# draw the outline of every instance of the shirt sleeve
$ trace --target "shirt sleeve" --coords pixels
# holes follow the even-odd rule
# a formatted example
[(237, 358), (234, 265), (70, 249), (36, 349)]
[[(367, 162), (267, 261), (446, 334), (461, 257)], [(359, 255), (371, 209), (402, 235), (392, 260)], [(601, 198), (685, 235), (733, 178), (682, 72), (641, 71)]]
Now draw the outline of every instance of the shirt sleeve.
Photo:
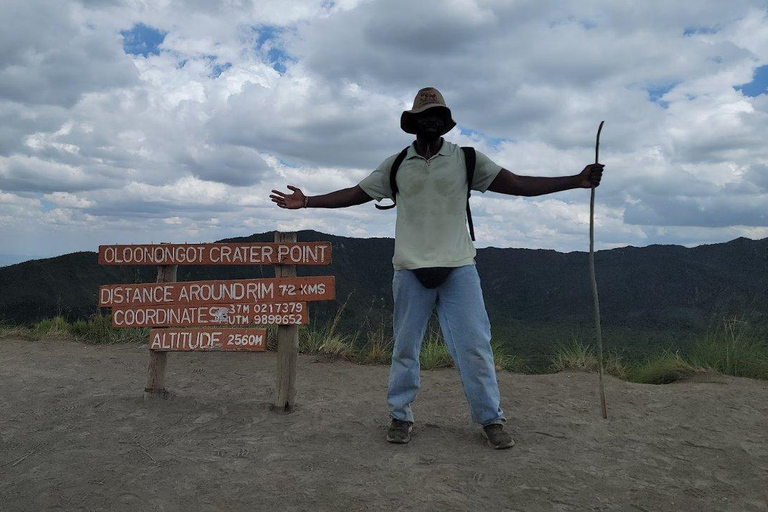
[(377, 201), (387, 198), (392, 199), (392, 193), (389, 181), (390, 171), (395, 159), (397, 155), (393, 155), (382, 162), (378, 168), (365, 178), (358, 184), (364, 192)]
[(476, 191), (485, 192), (500, 172), (502, 168), (488, 157), (479, 151), (476, 151), (476, 160), (475, 171), (472, 184), (471, 189)]

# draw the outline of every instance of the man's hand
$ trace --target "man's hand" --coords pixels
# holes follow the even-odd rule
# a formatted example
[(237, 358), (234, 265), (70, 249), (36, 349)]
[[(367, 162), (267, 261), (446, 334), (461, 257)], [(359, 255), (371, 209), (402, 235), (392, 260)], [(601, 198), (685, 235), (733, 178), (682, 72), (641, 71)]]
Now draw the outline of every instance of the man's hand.
[(276, 190), (272, 190), (272, 193), (269, 198), (280, 207), (287, 209), (299, 209), (304, 207), (306, 197), (300, 189), (291, 185), (287, 185), (287, 188), (294, 192), (290, 195)]
[(604, 165), (599, 163), (587, 165), (579, 175), (580, 187), (585, 188), (597, 187), (600, 183), (602, 176)]

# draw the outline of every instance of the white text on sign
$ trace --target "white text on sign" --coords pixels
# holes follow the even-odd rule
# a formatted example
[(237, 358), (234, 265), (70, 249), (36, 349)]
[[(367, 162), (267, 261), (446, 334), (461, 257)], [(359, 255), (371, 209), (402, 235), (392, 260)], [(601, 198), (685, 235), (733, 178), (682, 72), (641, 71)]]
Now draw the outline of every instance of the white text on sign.
[(196, 328), (198, 329), (153, 329), (150, 333), (149, 349), (157, 351), (264, 351), (266, 347), (267, 332), (262, 329), (249, 329), (245, 328), (235, 329)]
[(269, 265), (273, 264), (296, 265), (328, 265), (331, 261), (331, 244), (327, 242), (308, 242), (306, 243), (233, 243), (187, 244), (133, 245), (104, 245), (99, 247), (99, 264), (104, 265)]
[(112, 326), (118, 328), (173, 326), (211, 325), (292, 325), (307, 324), (309, 319), (306, 302), (288, 303), (228, 304), (193, 306), (163, 305), (140, 307), (113, 307), (112, 316)]
[(214, 281), (109, 285), (100, 287), (99, 296), (99, 307), (126, 306), (141, 306), (170, 304), (193, 305), (220, 303), (246, 303), (290, 301), (297, 302), (334, 299), (335, 295), (335, 280), (333, 276), (278, 278)]

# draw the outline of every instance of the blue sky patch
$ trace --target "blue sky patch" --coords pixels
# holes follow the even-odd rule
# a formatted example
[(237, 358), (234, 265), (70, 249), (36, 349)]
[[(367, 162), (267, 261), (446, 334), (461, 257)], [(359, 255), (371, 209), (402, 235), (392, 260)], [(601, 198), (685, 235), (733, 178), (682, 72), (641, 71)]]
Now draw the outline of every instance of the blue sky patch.
[[(208, 64), (210, 67), (210, 71), (209, 76), (212, 78), (218, 78), (221, 74), (233, 66), (230, 62), (221, 62), (221, 63), (217, 61), (218, 57), (217, 55), (203, 55), (202, 59), (208, 62)], [(184, 67), (182, 63), (180, 67)]]
[(278, 162), (285, 167), (289, 168), (296, 169), (300, 168), (300, 166), (296, 164), (289, 162), (289, 161), (278, 158)]
[(283, 31), (281, 27), (269, 25), (262, 25), (252, 28), (258, 35), (256, 42), (256, 48), (261, 49), (267, 42), (279, 41), (279, 38)]
[(678, 84), (672, 83), (673, 84), (660, 85), (649, 87), (647, 90), (649, 97), (650, 101), (656, 102), (668, 92), (674, 88)]
[(745, 96), (754, 97), (768, 92), (768, 65), (756, 68), (751, 82), (733, 87), (737, 90), (741, 91)]
[(151, 54), (157, 56), (160, 52), (159, 46), (163, 41), (167, 33), (141, 23), (138, 23), (129, 30), (125, 30), (120, 32), (124, 39), (123, 44), (124, 51), (128, 54), (135, 55), (141, 55), (145, 57)]
[(720, 29), (716, 27), (712, 26), (707, 27), (706, 25), (702, 27), (689, 27), (685, 28), (683, 33), (685, 37), (689, 37), (695, 35), (709, 35), (716, 34)]
[(286, 64), (291, 63), (295, 63), (297, 60), (291, 57), (283, 51), (276, 49), (271, 49), (268, 53), (267, 57), (269, 62), (275, 70), (282, 74), (286, 72)]
[(277, 26), (269, 25), (261, 25), (252, 28), (258, 36), (256, 41), (255, 48), (272, 67), (281, 74), (285, 73), (287, 64), (297, 61), (284, 51), (281, 37), (285, 29)]
[(45, 198), (43, 194), (38, 194), (37, 197), (41, 203), (42, 209), (43, 212), (47, 212), (52, 210), (58, 206), (54, 203)]
[(550, 29), (560, 26), (572, 24), (577, 24), (586, 30), (590, 30), (597, 27), (597, 23), (594, 21), (586, 19), (581, 19), (574, 16), (569, 16), (565, 18), (552, 21), (548, 24)]
[(678, 82), (672, 82), (674, 83), (660, 84), (651, 86), (646, 89), (650, 101), (658, 104), (665, 109), (669, 107), (669, 102), (665, 101), (661, 99), (664, 95), (680, 83)]
[[(199, 59), (206, 61), (210, 69), (208, 76), (215, 79), (219, 77), (224, 72), (232, 67), (232, 63), (228, 62), (224, 62), (220, 63), (216, 60), (219, 58), (215, 55), (204, 55)], [(182, 59), (176, 62), (176, 67), (180, 69), (185, 67), (185, 66), (189, 61), (189, 59)]]
[(222, 64), (217, 63), (213, 65), (210, 75), (213, 78), (217, 78), (225, 71), (232, 67), (232, 63), (226, 62)]
[(475, 138), (479, 138), (494, 148), (498, 148), (502, 143), (506, 142), (510, 142), (510, 140), (505, 138), (497, 138), (491, 137), (484, 133), (473, 129), (459, 127), (460, 134), (465, 136)]

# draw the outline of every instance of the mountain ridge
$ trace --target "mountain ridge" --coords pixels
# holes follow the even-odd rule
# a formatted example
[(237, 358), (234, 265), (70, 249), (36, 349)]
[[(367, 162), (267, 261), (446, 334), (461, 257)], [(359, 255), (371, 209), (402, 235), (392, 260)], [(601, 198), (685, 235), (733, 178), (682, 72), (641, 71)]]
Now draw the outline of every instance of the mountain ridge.
[[(723, 243), (691, 247), (657, 244), (645, 247), (623, 247), (596, 251), (595, 257), (603, 330), (641, 353), (643, 348), (666, 345), (670, 340), (700, 335), (725, 316), (742, 318), (761, 325), (768, 325), (768, 238), (755, 240), (742, 237)], [(533, 249), (485, 247), (477, 250), (476, 262), (483, 285), (484, 299), (495, 336), (528, 352), (548, 351), (553, 344), (589, 334), (595, 325), (586, 251), (564, 253), (549, 249)], [(26, 325), (59, 314), (73, 321), (97, 313), (97, 287), (104, 284), (155, 281), (155, 267), (99, 266), (96, 252), (83, 251), (50, 258), (34, 260), (0, 268), (0, 321)], [(306, 230), (297, 232), (299, 241), (331, 241), (333, 248), (332, 265), (298, 267), (298, 275), (335, 275), (337, 283), (337, 300), (311, 304), (311, 319), (320, 325), (344, 308), (339, 328), (348, 333), (362, 333), (390, 323), (393, 238), (376, 237), (361, 239)], [(274, 277), (274, 270), (269, 266), (227, 267), (179, 266), (178, 281)], [(242, 237), (224, 238), (220, 242), (273, 242), (273, 231)]]

